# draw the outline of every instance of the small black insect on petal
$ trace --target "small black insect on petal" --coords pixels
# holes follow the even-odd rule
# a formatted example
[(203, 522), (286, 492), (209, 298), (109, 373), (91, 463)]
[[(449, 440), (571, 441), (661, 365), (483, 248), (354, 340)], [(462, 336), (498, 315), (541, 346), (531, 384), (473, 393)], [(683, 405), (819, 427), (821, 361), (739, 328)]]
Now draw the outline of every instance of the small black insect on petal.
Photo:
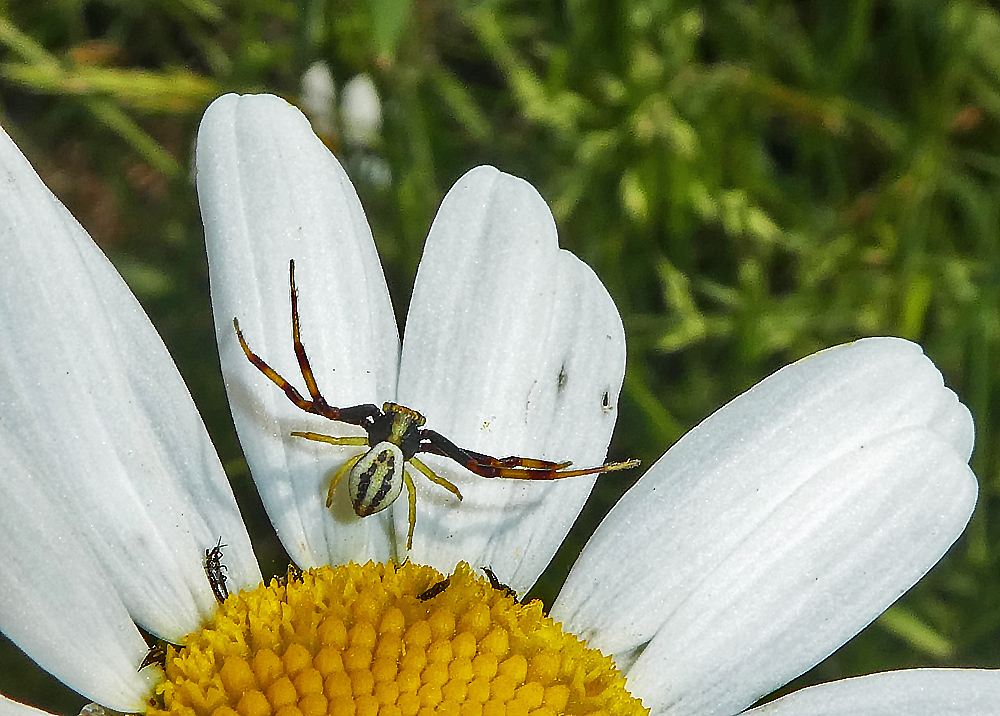
[(220, 537), (217, 545), (210, 549), (205, 549), (205, 570), (208, 581), (217, 600), (220, 603), (224, 602), (229, 595), (229, 591), (226, 584), (227, 578), (225, 574), (227, 568), (221, 561), (223, 555), (222, 548), (228, 546), (222, 543), (222, 538)]
[(565, 389), (568, 379), (565, 362), (561, 367), (558, 375), (557, 382), (557, 391), (561, 392), (561, 391)]

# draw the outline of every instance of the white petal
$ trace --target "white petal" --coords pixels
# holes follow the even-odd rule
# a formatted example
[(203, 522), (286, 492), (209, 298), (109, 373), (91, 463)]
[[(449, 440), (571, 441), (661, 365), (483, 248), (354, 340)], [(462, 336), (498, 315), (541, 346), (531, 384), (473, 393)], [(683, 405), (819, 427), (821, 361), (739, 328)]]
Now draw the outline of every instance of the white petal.
[(49, 716), (49, 712), (29, 706), (0, 695), (0, 716)]
[(23, 451), (0, 435), (0, 455), (3, 461), (2, 471), (13, 473), (17, 479), (5, 482), (0, 510), (0, 629), (37, 663), (74, 690), (119, 711), (132, 712), (143, 710), (158, 672), (153, 669), (136, 672), (148, 648), (80, 532), (74, 528), (76, 521), (63, 506), (53, 501), (44, 493), (44, 482), (31, 471)]
[(0, 695), (0, 716), (53, 716), (49, 712), (29, 706)]
[(902, 714), (909, 716), (997, 716), (1000, 712), (1000, 671), (961, 669), (918, 669), (880, 673), (823, 684), (798, 691), (761, 707), (748, 711), (747, 715), (762, 716), (895, 716)]
[[(405, 333), (398, 394), (400, 402), (426, 414), (427, 425), (463, 447), (499, 457), (518, 455), (559, 461), (570, 460), (581, 467), (601, 464), (617, 417), (617, 400), (624, 372), (624, 333), (616, 307), (595, 274), (572, 254), (558, 249), (555, 223), (545, 203), (529, 183), (485, 166), (468, 172), (446, 196), (430, 232), (418, 272)], [(427, 457), (425, 461), (458, 485), (465, 498), (462, 503), (418, 474), (419, 500), (413, 558), (449, 572), (459, 560), (492, 567), (502, 580), (521, 592), (531, 585), (548, 563), (587, 498), (595, 479), (589, 476), (546, 482), (480, 478), (444, 458)], [(394, 508), (399, 539), (405, 539), (406, 509), (401, 500)]]
[(977, 484), (967, 465), (973, 429), (968, 411), (942, 383), (940, 374), (915, 345), (896, 339), (871, 339), (825, 351), (783, 369), (706, 420), (674, 446), (612, 510), (583, 552), (553, 610), (553, 617), (624, 664), (645, 648), (628, 673), (631, 687), (655, 713), (733, 713), (818, 662), (871, 621), (922, 576), (961, 533), (975, 503)]
[(368, 559), (385, 560), (390, 556), (389, 519), (378, 516), (362, 519), (353, 514), (342, 489), (332, 512), (324, 507), (330, 472), (359, 450), (311, 442), (289, 435), (294, 429), (338, 436), (365, 434), (358, 428), (302, 412), (242, 354), (232, 323), (236, 316), (252, 350), (308, 397), (292, 346), (289, 289), (289, 260), (294, 258), (302, 338), (321, 392), (336, 408), (393, 399), (399, 340), (385, 282), (362, 207), (347, 176), (298, 111), (274, 96), (226, 96), (215, 101), (206, 113), (199, 132), (197, 151), (198, 190), (208, 246), (213, 306), (222, 367), (238, 433), (262, 500), (288, 553), (301, 567)]
[[(215, 605), (203, 568), (204, 550), (222, 535), (229, 546), (225, 558), (235, 585), (259, 582), (259, 572), (233, 495), (195, 406), (157, 334), (118, 274), (76, 221), (49, 192), (5, 133), (0, 139), (0, 248), (0, 393), (3, 397), (0, 433), (30, 456), (29, 470), (43, 481), (48, 495), (65, 502), (134, 618), (152, 632), (176, 641), (196, 627)], [(18, 476), (0, 468), (0, 496)]]

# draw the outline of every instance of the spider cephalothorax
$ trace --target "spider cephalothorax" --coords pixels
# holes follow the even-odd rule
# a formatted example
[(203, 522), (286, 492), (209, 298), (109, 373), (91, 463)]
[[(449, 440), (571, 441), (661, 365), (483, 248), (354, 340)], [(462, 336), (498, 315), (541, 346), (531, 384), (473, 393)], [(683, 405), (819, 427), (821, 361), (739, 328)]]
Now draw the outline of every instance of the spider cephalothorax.
[(320, 393), (300, 337), (297, 293), (294, 278), (294, 260), (289, 261), (293, 346), (308, 393), (309, 400), (251, 350), (234, 317), (234, 325), (239, 342), (248, 360), (270, 380), (278, 386), (294, 404), (303, 410), (335, 421), (358, 425), (366, 431), (366, 436), (337, 437), (311, 432), (292, 432), (293, 436), (344, 446), (362, 446), (370, 449), (347, 460), (333, 476), (327, 495), (327, 506), (331, 506), (334, 489), (346, 473), (351, 503), (356, 514), (362, 517), (381, 511), (393, 504), (405, 484), (409, 502), (407, 550), (411, 548), (416, 516), (416, 491), (406, 465), (413, 466), (433, 482), (450, 491), (461, 501), (462, 495), (454, 484), (435, 473), (415, 455), (420, 452), (446, 456), (481, 477), (538, 480), (548, 480), (587, 475), (630, 468), (639, 464), (638, 459), (611, 463), (584, 469), (567, 469), (571, 463), (513, 456), (497, 458), (460, 447), (436, 431), (423, 427), (426, 418), (417, 411), (391, 402), (384, 403), (381, 409), (372, 403), (342, 408), (332, 407)]

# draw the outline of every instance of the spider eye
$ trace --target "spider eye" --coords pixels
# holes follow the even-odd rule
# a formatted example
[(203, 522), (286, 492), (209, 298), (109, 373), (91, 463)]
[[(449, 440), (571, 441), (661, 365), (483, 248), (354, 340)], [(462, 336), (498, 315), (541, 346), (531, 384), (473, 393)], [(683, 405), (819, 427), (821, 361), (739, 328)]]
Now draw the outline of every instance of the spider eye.
[(369, 450), (351, 469), (348, 480), (349, 495), (355, 513), (362, 517), (378, 512), (390, 506), (398, 496), (403, 485), (403, 474), (404, 458), (399, 447), (389, 442), (380, 442)]

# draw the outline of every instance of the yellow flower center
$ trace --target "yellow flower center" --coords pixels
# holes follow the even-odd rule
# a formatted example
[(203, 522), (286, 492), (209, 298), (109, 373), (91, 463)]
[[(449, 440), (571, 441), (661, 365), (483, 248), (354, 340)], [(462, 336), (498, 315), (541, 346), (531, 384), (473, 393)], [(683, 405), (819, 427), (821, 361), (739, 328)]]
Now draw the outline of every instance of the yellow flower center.
[(462, 563), (447, 581), (436, 570), (422, 565), (351, 564), (335, 568), (323, 567), (228, 597), (208, 626), (188, 637), (183, 648), (168, 648), (165, 681), (156, 688), (155, 702), (146, 713), (225, 716), (350, 716), (447, 714), (457, 716), (555, 716), (559, 714), (645, 714), (649, 712), (625, 690), (625, 681), (608, 657), (587, 646), (543, 614), (540, 601), (522, 605), (502, 589), (495, 588)]

